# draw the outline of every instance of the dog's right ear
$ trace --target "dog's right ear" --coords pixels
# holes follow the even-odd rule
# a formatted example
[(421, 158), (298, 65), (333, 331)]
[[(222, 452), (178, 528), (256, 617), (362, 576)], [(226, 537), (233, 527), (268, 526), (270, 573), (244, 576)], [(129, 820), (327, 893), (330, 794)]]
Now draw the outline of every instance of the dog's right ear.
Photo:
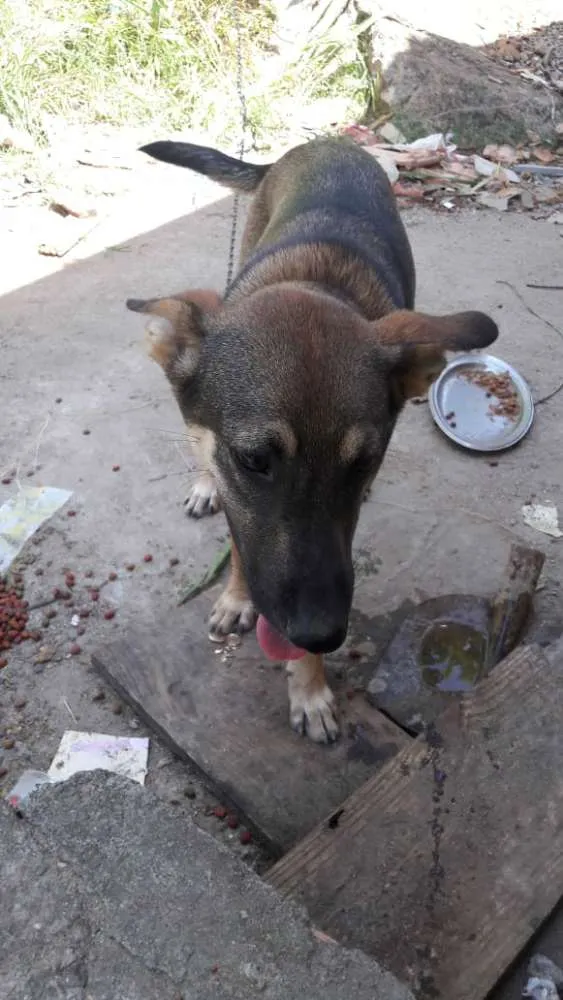
[(161, 365), (168, 377), (172, 382), (191, 377), (196, 371), (199, 358), (201, 339), (204, 333), (203, 320), (205, 313), (216, 311), (221, 305), (221, 300), (218, 294), (210, 290), (193, 290), (166, 298), (145, 300), (129, 299), (126, 303), (127, 308), (150, 316), (145, 328), (150, 356)]

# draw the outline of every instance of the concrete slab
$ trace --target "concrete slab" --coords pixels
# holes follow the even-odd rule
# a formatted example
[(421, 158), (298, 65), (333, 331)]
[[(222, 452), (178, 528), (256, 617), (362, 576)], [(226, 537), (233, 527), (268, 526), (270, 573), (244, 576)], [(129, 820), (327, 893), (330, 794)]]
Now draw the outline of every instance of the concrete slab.
[(262, 996), (271, 1000), (340, 1000), (346, 994), (361, 1000), (413, 1000), (411, 993), (364, 954), (316, 939), (303, 911), (285, 901), (216, 842), (189, 822), (183, 821), (148, 792), (123, 779), (98, 772), (45, 788), (33, 796), (22, 820), (8, 806), (0, 806), (0, 863), (4, 900), (0, 913), (0, 991), (5, 1000), (155, 1000), (222, 1000)]

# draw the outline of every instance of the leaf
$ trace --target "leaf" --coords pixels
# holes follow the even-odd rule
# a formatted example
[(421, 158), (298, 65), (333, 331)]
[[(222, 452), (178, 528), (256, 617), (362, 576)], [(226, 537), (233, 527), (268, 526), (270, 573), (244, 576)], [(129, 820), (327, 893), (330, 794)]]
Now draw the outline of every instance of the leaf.
[(229, 541), (224, 548), (220, 551), (211, 565), (200, 578), (198, 581), (188, 584), (180, 593), (178, 604), (180, 606), (197, 596), (214, 583), (228, 562), (231, 554), (231, 542)]
[(555, 159), (555, 155), (549, 148), (545, 147), (538, 147), (533, 150), (533, 154), (535, 158), (541, 163), (545, 165), (551, 164)]

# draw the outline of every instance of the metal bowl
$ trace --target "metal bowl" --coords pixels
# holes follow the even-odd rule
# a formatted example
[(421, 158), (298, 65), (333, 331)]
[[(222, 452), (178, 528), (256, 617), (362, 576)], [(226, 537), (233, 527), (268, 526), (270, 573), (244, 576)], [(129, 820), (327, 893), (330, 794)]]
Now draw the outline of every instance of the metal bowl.
[[(512, 447), (524, 437), (531, 427), (534, 417), (534, 405), (530, 388), (517, 370), (507, 363), (493, 356), (467, 354), (455, 358), (444, 370), (432, 386), (429, 395), (429, 405), (434, 420), (443, 433), (457, 444), (465, 448), (482, 452), (500, 451)], [(506, 381), (513, 393), (511, 400), (518, 403), (517, 407), (512, 406), (512, 412), (503, 412), (503, 403), (494, 393), (476, 381), (485, 376), (507, 376)]]

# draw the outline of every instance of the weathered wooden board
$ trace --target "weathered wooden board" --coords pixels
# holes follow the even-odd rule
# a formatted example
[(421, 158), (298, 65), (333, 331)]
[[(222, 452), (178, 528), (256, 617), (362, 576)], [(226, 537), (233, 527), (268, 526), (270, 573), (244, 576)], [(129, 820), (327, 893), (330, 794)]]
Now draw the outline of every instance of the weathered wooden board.
[(159, 631), (131, 631), (118, 641), (98, 649), (93, 656), (94, 665), (119, 694), (177, 755), (195, 763), (218, 793), (240, 811), (278, 854), (290, 848), (395, 754), (410, 738), (357, 694), (349, 701), (346, 676), (332, 681), (341, 705), (343, 737), (334, 747), (318, 746), (290, 731), (288, 719), (287, 683), (283, 669), (266, 661), (253, 636), (249, 636), (227, 657), (207, 639), (205, 624), (210, 601), (205, 594), (190, 607), (201, 607), (201, 615), (185, 616), (180, 611), (159, 626)]
[(324, 822), (271, 869), (267, 877), (274, 887), (304, 903), (316, 924), (337, 940), (367, 950), (423, 997), (450, 1000), (482, 1000), (563, 895), (563, 655), (549, 661), (539, 647), (521, 647), (499, 664), (473, 693), (461, 696), (437, 721), (435, 730), (408, 745), (344, 804), (337, 826)]
[[(563, 969), (563, 900), (561, 900), (554, 910), (529, 942), (502, 980), (493, 990), (488, 1000), (520, 1000), (523, 990), (528, 978), (528, 965), (532, 956), (539, 953), (548, 957)], [(544, 649), (547, 659), (556, 667), (559, 659), (563, 660), (563, 634)]]

